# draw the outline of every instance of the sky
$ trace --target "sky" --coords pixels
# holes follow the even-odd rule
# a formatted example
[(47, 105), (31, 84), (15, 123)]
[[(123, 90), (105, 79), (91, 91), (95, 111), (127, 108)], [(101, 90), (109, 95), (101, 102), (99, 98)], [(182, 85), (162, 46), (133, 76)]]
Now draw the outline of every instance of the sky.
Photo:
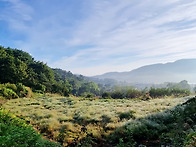
[(99, 75), (108, 72), (115, 72), (130, 71), (141, 66), (150, 64), (172, 62), (181, 59), (196, 58), (196, 0), (0, 0), (0, 45), (7, 47), (20, 49), (29, 53), (37, 60), (42, 61), (52, 68), (60, 68), (71, 72), (75, 74), (81, 74), (87, 76)]

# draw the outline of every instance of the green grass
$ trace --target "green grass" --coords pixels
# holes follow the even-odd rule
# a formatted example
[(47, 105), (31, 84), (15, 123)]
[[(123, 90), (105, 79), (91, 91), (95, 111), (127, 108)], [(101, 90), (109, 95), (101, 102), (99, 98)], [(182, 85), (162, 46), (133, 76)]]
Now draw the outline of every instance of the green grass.
[(180, 146), (184, 147), (187, 146), (191, 146), (189, 147), (195, 146), (196, 140), (196, 104), (196, 98), (193, 98), (182, 104), (170, 109), (165, 110), (165, 111), (150, 115), (146, 117), (140, 118), (133, 121), (127, 123), (122, 127), (118, 128), (114, 133), (109, 136), (110, 144), (115, 144), (113, 145), (119, 144), (116, 146), (130, 146), (135, 144), (137, 145), (141, 145), (141, 144), (149, 146), (149, 145), (158, 146)]
[(21, 119), (12, 114), (7, 111), (3, 109), (0, 109), (0, 146), (3, 147), (11, 147), (9, 146), (18, 147), (26, 147), (30, 146), (35, 147), (55, 147), (60, 146), (55, 143), (48, 141), (42, 138), (42, 136), (35, 131), (32, 127), (31, 125), (27, 125), (24, 120)]
[(102, 140), (107, 136), (113, 133), (115, 129), (123, 126), (129, 122), (135, 121), (137, 119), (149, 116), (149, 115), (164, 111), (184, 102), (190, 98), (174, 98), (154, 99), (146, 101), (141, 100), (111, 99), (90, 99), (71, 97), (43, 97), (16, 99), (10, 100), (3, 105), (4, 108), (10, 111), (19, 117), (24, 118), (28, 120), (42, 133), (46, 133), (46, 136), (51, 139), (60, 143), (65, 146), (74, 142), (79, 142), (79, 140), (85, 142), (83, 139), (87, 137), (87, 138), (91, 138), (92, 136), (98, 140)]

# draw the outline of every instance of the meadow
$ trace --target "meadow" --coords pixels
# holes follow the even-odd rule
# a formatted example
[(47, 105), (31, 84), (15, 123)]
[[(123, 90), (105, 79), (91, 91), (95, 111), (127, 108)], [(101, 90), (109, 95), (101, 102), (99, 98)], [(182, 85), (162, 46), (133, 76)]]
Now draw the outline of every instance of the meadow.
[[(154, 114), (160, 113), (166, 110), (170, 109), (187, 101), (191, 97), (175, 98), (160, 98), (147, 100), (135, 99), (103, 99), (93, 98), (89, 99), (85, 98), (71, 96), (69, 97), (65, 97), (50, 95), (43, 95), (35, 98), (26, 98), (12, 99), (3, 104), (3, 108), (9, 111), (33, 125), (35, 129), (41, 133), (44, 133), (45, 137), (60, 143), (64, 146), (80, 146), (81, 141), (85, 147), (85, 143), (92, 144), (100, 144), (104, 145), (105, 139), (108, 135), (109, 136), (115, 132), (117, 128), (120, 128), (124, 126), (141, 118), (144, 118)], [(97, 139), (93, 143), (93, 138)]]

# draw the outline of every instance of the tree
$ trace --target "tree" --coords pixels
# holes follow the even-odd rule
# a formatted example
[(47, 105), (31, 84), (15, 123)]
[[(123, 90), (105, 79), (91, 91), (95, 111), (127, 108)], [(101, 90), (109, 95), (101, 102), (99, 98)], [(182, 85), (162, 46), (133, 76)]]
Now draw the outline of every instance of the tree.
[(0, 46), (0, 83), (5, 83), (9, 82), (12, 83), (21, 83), (25, 85), (26, 86), (31, 87), (33, 91), (40, 92), (50, 92), (59, 93), (63, 95), (65, 95), (72, 94), (77, 96), (82, 94), (83, 93), (92, 93), (96, 95), (100, 92), (98, 85), (92, 82), (89, 82), (85, 80), (84, 76), (80, 75), (75, 75), (70, 72), (65, 71), (60, 69), (52, 69), (42, 62), (38, 61), (34, 61), (34, 60), (31, 55), (21, 50), (8, 48), (3, 48), (5, 47)]
[(4, 57), (0, 57), (0, 81), (3, 83), (11, 82), (12, 83), (23, 82), (27, 77), (27, 72), (26, 74), (27, 66), (24, 62), (23, 62), (16, 58), (9, 56), (2, 56)]
[(135, 89), (129, 89), (126, 93), (126, 97), (129, 98), (136, 98), (141, 96), (142, 94), (142, 92)]
[(124, 94), (120, 91), (116, 90), (118, 91), (115, 91), (111, 93), (111, 97), (115, 99), (120, 99), (125, 98)]
[(102, 94), (102, 98), (106, 99), (110, 99), (111, 97), (110, 93), (109, 92), (105, 92)]

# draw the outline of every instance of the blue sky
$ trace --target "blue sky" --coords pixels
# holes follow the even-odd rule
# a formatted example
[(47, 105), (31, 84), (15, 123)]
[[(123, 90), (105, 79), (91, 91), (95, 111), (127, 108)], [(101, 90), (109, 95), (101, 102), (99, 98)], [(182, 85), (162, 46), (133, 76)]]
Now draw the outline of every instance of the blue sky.
[(37, 60), (43, 61), (51, 67), (61, 68), (77, 74), (81, 74), (90, 76), (102, 74), (106, 72), (117, 71), (129, 71), (138, 67), (149, 64), (171, 62), (179, 59), (190, 58), (196, 58), (196, 0), (0, 0), (0, 45), (7, 47), (17, 48), (28, 52)]

